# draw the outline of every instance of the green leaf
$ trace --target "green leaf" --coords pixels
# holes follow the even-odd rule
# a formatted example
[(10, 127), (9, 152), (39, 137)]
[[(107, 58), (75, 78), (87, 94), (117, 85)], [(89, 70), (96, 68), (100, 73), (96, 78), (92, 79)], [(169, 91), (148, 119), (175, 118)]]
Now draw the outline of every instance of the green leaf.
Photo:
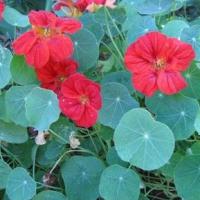
[(197, 134), (200, 134), (200, 111), (199, 111), (196, 118), (194, 126), (195, 126), (195, 130), (199, 133)]
[(192, 135), (195, 130), (194, 125), (197, 114), (199, 110), (199, 106), (197, 101), (193, 99), (179, 94), (171, 96), (166, 96), (160, 93), (155, 94), (152, 98), (146, 98), (146, 104), (149, 110), (152, 112), (156, 114), (156, 119), (161, 122), (164, 123), (170, 127), (173, 132), (177, 141), (178, 140), (186, 139)]
[(63, 117), (61, 116), (58, 121), (57, 121), (51, 125), (50, 129), (54, 132), (54, 136), (56, 134), (55, 138), (56, 140), (57, 141), (62, 144), (66, 144), (69, 143), (69, 136), (76, 130), (73, 124), (69, 122), (69, 120), (65, 117)]
[(36, 86), (29, 94), (26, 98), (25, 100), (26, 116), (31, 126), (37, 129), (38, 130), (44, 130), (48, 129), (53, 122), (57, 121), (59, 117), (60, 111), (58, 104), (58, 100), (56, 94), (49, 90), (44, 89), (37, 87)]
[(126, 86), (130, 93), (134, 93), (135, 91), (131, 82), (131, 74), (125, 71), (120, 71), (116, 72), (113, 72), (108, 74), (104, 76), (101, 82), (102, 85), (108, 83), (112, 82), (116, 82), (121, 84), (125, 86)]
[(72, 156), (69, 160), (66, 160), (61, 169), (62, 176), (65, 184), (66, 193), (68, 194), (68, 198), (71, 200), (93, 200), (98, 198), (99, 196), (99, 188), (98, 190), (99, 185), (100, 177), (104, 167), (103, 163), (101, 161), (94, 157), (93, 157)]
[(124, 115), (121, 120), (119, 124), (115, 130), (114, 137), (115, 146), (119, 156), (123, 160), (131, 163), (131, 164), (143, 169), (144, 170), (152, 170), (157, 169), (167, 163), (172, 155), (174, 148), (175, 143), (173, 134), (169, 128), (165, 124), (155, 121), (149, 112), (144, 109), (139, 108), (131, 110)]
[(0, 119), (4, 121), (4, 122), (8, 122), (11, 120), (9, 120), (6, 108), (5, 93), (1, 93), (3, 94), (0, 94), (0, 109), (1, 107), (0, 112)]
[(10, 166), (5, 162), (3, 161), (5, 160), (0, 159), (0, 178), (1, 176), (0, 181), (0, 189), (4, 189), (6, 186), (8, 177), (12, 170)]
[(147, 16), (135, 15), (135, 17), (131, 19), (131, 24), (128, 28), (127, 38), (128, 42), (128, 44), (130, 44), (135, 41), (138, 37), (143, 35), (147, 33), (148, 32), (152, 31), (156, 31), (157, 29), (155, 21), (155, 20), (156, 19), (151, 16)]
[(163, 29), (162, 30), (163, 33), (171, 37), (173, 37), (180, 38), (181, 36), (181, 34), (184, 28), (189, 28), (189, 26), (187, 22), (182, 20), (173, 20), (171, 21), (170, 21), (166, 24), (165, 24)]
[(27, 131), (27, 129), (20, 126), (16, 125), (12, 123), (6, 123), (0, 120), (0, 140), (10, 143), (16, 143), (14, 144), (22, 143), (26, 142), (28, 138)]
[(181, 40), (186, 41), (184, 42), (190, 43), (193, 47), (196, 53), (196, 58), (194, 59), (200, 61), (200, 36), (199, 38), (200, 34), (200, 25), (195, 25), (193, 26), (192, 26), (188, 28), (184, 28), (181, 35)]
[(6, 86), (9, 82), (11, 77), (10, 68), (10, 64), (12, 59), (12, 55), (11, 53), (8, 49), (4, 48), (0, 45), (0, 89)]
[(138, 200), (140, 192), (140, 179), (138, 175), (132, 170), (131, 169), (127, 169), (118, 165), (112, 165), (104, 170), (101, 176), (100, 182), (99, 189), (101, 196), (102, 197), (107, 200)]
[(28, 16), (22, 14), (15, 9), (8, 6), (6, 6), (3, 14), (4, 20), (6, 21), (10, 24), (14, 26), (22, 27), (26, 27), (30, 24), (29, 21)]
[(72, 36), (73, 41), (75, 46), (74, 58), (78, 61), (80, 65), (79, 68), (82, 71), (84, 71), (94, 66), (98, 59), (99, 55), (99, 45), (96, 38), (93, 33), (86, 29), (82, 29), (82, 30)]
[(8, 177), (7, 185), (6, 188), (6, 192), (10, 200), (30, 200), (36, 193), (36, 182), (32, 179), (24, 168), (18, 167), (13, 170), (12, 171)]
[(167, 177), (173, 178), (174, 174), (175, 167), (176, 167), (178, 163), (183, 157), (183, 155), (178, 152), (175, 152), (172, 156), (168, 163), (166, 164), (161, 168), (160, 169), (162, 173), (164, 176), (169, 176)]
[(113, 165), (116, 164), (126, 167), (128, 166), (128, 163), (121, 160), (117, 153), (116, 149), (114, 148), (116, 147), (113, 147), (109, 149), (106, 155), (106, 160), (109, 165)]
[(100, 42), (104, 35), (104, 31), (101, 24), (96, 22), (94, 18), (94, 15), (91, 13), (86, 13), (88, 14), (84, 14), (81, 18), (81, 20), (85, 28), (86, 28), (90, 31), (95, 35), (98, 42)]
[(188, 85), (181, 93), (185, 95), (193, 98), (200, 99), (200, 70), (194, 62), (188, 69), (188, 70), (184, 72), (184, 76), (188, 83)]
[(43, 191), (36, 195), (33, 199), (34, 200), (66, 200), (66, 198), (62, 193), (54, 191), (48, 190), (44, 191)]
[(29, 126), (29, 123), (26, 117), (25, 102), (26, 97), (31, 91), (35, 86), (12, 86), (6, 93), (5, 99), (6, 101), (6, 108), (8, 115), (9, 119), (11, 119), (15, 124), (27, 127)]
[(175, 170), (174, 177), (175, 185), (179, 195), (183, 198), (187, 200), (200, 200), (199, 190), (200, 186), (200, 156), (198, 155), (192, 155), (190, 156), (186, 156), (183, 160), (179, 162)]
[(140, 0), (135, 2), (135, 6), (138, 12), (141, 14), (146, 15), (144, 14), (151, 15), (160, 14), (166, 12), (170, 12), (170, 11), (174, 4), (174, 0), (150, 0), (152, 1), (146, 0)]
[(99, 119), (100, 123), (101, 123), (106, 126), (108, 126), (112, 128), (115, 128), (118, 124), (122, 116), (129, 110), (133, 108), (135, 108), (139, 106), (138, 102), (131, 97), (127, 88), (124, 86), (118, 83), (107, 83), (102, 86), (103, 106), (103, 107), (100, 112)]
[(38, 81), (34, 69), (27, 65), (27, 64), (24, 57), (23, 56), (19, 56), (15, 55), (12, 60), (11, 65), (11, 72), (13, 81), (18, 84), (23, 85), (34, 84), (38, 84)]

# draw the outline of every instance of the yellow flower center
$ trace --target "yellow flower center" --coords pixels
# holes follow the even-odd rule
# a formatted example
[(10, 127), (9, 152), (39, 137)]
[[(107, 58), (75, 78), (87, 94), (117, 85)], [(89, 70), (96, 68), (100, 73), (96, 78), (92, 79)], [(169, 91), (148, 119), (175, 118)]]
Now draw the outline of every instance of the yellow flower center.
[(166, 66), (166, 62), (165, 59), (161, 58), (158, 59), (157, 58), (153, 64), (154, 68), (158, 70), (162, 69)]
[(84, 105), (88, 103), (89, 103), (89, 99), (88, 96), (84, 95), (81, 95), (79, 101), (80, 99), (81, 104)]
[(53, 36), (53, 35), (57, 34), (57, 30), (49, 28), (40, 27), (34, 26), (33, 26), (32, 27), (36, 34), (42, 37), (48, 38)]

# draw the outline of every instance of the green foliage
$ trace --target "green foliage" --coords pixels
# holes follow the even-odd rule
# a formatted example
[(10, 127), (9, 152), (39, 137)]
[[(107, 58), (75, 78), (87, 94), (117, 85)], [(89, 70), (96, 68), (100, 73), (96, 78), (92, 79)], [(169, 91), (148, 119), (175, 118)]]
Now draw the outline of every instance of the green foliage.
[(0, 178), (1, 176), (0, 183), (0, 189), (2, 189), (6, 188), (7, 181), (8, 177), (12, 170), (11, 168), (4, 160), (0, 159)]
[(108, 200), (122, 200), (120, 199), (127, 200), (138, 200), (139, 195), (140, 191), (140, 180), (138, 175), (132, 170), (124, 168), (118, 165), (112, 165), (104, 170), (101, 176), (100, 184), (99, 188), (101, 196), (105, 199)]
[(165, 124), (155, 121), (149, 112), (144, 109), (139, 108), (137, 109), (133, 109), (128, 112), (123, 116), (115, 130), (114, 138), (115, 146), (116, 144), (116, 149), (121, 159), (125, 161), (129, 162), (134, 165), (145, 170), (151, 170), (156, 169), (162, 166), (167, 163), (172, 155), (174, 148), (174, 143), (175, 143), (173, 134), (169, 128)]
[(55, 191), (47, 190), (42, 192), (41, 192), (32, 199), (35, 200), (66, 200), (66, 197), (61, 193)]

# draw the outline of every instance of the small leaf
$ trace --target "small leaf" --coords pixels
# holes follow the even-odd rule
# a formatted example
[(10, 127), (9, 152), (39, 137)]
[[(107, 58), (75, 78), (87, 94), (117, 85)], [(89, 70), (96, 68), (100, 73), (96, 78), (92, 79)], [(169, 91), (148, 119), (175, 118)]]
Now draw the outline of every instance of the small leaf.
[(75, 46), (74, 58), (78, 61), (80, 65), (79, 68), (82, 71), (84, 71), (94, 66), (98, 59), (99, 55), (99, 45), (96, 38), (93, 33), (86, 29), (82, 29), (82, 30), (72, 36), (73, 41)]
[(33, 199), (34, 200), (66, 200), (66, 198), (62, 193), (54, 191), (48, 190), (44, 191), (43, 191), (36, 195)]
[(23, 56), (19, 56), (15, 55), (12, 60), (11, 65), (11, 72), (13, 81), (18, 84), (23, 85), (34, 84), (38, 84), (38, 81), (34, 69), (27, 65), (27, 64)]
[(20, 126), (16, 125), (12, 123), (6, 123), (0, 120), (0, 140), (10, 143), (16, 143), (14, 144), (22, 143), (26, 142), (28, 138), (27, 129)]
[(26, 117), (25, 102), (26, 97), (31, 91), (35, 86), (12, 86), (6, 93), (5, 99), (6, 101), (6, 108), (8, 115), (9, 119), (11, 119), (15, 124), (27, 127), (29, 126), (29, 123)]
[(101, 176), (100, 182), (99, 189), (101, 196), (102, 197), (107, 200), (138, 200), (140, 192), (140, 179), (138, 175), (132, 170), (131, 169), (127, 169), (118, 165), (112, 165), (104, 170)]
[(129, 110), (133, 108), (135, 108), (139, 106), (138, 102), (131, 97), (127, 88), (124, 86), (118, 83), (107, 83), (102, 86), (103, 106), (103, 107), (100, 112), (99, 119), (100, 123), (101, 123), (106, 126), (108, 126), (112, 128), (115, 128), (118, 124), (122, 116)]
[(156, 119), (161, 122), (164, 123), (170, 127), (173, 132), (177, 141), (178, 140), (186, 139), (192, 135), (195, 130), (194, 125), (197, 114), (199, 110), (199, 105), (197, 101), (197, 100), (187, 97), (184, 96), (179, 94), (171, 96), (166, 96), (160, 93), (155, 94), (152, 98), (146, 98), (146, 104), (149, 110), (156, 114)]
[(174, 20), (170, 21), (166, 24), (165, 24), (163, 29), (162, 30), (163, 33), (171, 37), (175, 37), (180, 39), (181, 34), (184, 28), (189, 28), (189, 24), (185, 21), (181, 20)]
[(0, 159), (0, 178), (1, 176), (0, 181), (0, 189), (4, 189), (6, 186), (8, 177), (12, 170), (10, 166), (5, 162), (3, 161), (5, 160)]
[(28, 16), (22, 14), (15, 9), (8, 6), (6, 6), (3, 14), (4, 18), (4, 20), (8, 22), (10, 24), (14, 26), (22, 27), (26, 27), (30, 24), (29, 21)]
[(8, 49), (4, 48), (0, 45), (0, 89), (6, 86), (9, 82), (11, 77), (10, 68), (10, 64), (12, 59), (12, 55), (11, 53)]
[(100, 176), (104, 168), (104, 166), (102, 162), (96, 158), (94, 157), (90, 157), (74, 156), (67, 160), (66, 160), (61, 169), (62, 176), (65, 184), (66, 193), (68, 194), (68, 198), (71, 200), (94, 200), (98, 198), (99, 196), (99, 191), (98, 187), (99, 187)]
[(36, 86), (29, 94), (26, 98), (25, 100), (26, 116), (31, 126), (37, 129), (42, 131), (48, 129), (53, 122), (57, 121), (59, 117), (60, 111), (58, 104), (58, 100), (56, 94), (49, 90), (44, 89), (37, 87)]
[(143, 169), (144, 170), (152, 170), (157, 169), (167, 163), (172, 155), (174, 149), (175, 143), (173, 134), (169, 128), (164, 124), (161, 123), (154, 120), (149, 112), (144, 109), (139, 108), (131, 110), (124, 115), (121, 120), (119, 124), (115, 130), (114, 137), (115, 146), (119, 156), (123, 160), (131, 163), (131, 164)]
[(187, 156), (179, 162), (175, 170), (174, 177), (175, 185), (178, 192), (179, 196), (187, 200), (200, 200), (199, 190), (200, 186), (200, 156), (198, 155), (190, 155), (192, 156)]
[(30, 200), (36, 193), (36, 182), (32, 179), (24, 168), (23, 168), (20, 167), (13, 169), (8, 178), (6, 189), (6, 192), (10, 200)]

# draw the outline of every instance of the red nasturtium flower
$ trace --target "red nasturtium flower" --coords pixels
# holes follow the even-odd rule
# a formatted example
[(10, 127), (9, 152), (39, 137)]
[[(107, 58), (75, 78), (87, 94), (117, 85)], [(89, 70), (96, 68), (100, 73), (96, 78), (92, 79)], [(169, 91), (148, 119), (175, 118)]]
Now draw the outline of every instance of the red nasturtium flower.
[(175, 38), (171, 38), (161, 33), (157, 32), (151, 32), (142, 36), (129, 46), (125, 54), (125, 64), (127, 68), (132, 74), (132, 81), (135, 89), (141, 92), (147, 96), (151, 96), (158, 90), (165, 94), (170, 95), (177, 93), (186, 87), (187, 83), (183, 77), (182, 78), (181, 72), (186, 70), (189, 66), (195, 55), (194, 51), (191, 45), (183, 42)]
[(66, 80), (63, 83), (61, 87), (61, 95), (59, 99), (59, 102), (62, 113), (68, 117), (76, 123), (76, 125), (83, 127), (88, 128), (94, 125), (96, 122), (98, 118), (98, 109), (99, 111), (102, 105), (102, 101), (100, 91), (100, 85), (90, 80), (83, 75), (79, 73), (75, 73), (77, 74), (72, 75)]
[(69, 76), (77, 72), (78, 64), (75, 60), (71, 59), (66, 59), (66, 60), (59, 62), (53, 62), (51, 61), (46, 65), (42, 68), (37, 68), (36, 71), (37, 76), (40, 82), (42, 87), (48, 89), (52, 90), (57, 94), (59, 95), (60, 91), (61, 85)]
[(27, 32), (23, 34), (17, 39), (13, 43), (13, 48), (15, 53), (21, 55), (25, 55), (26, 60), (28, 64), (33, 66), (36, 68), (40, 68), (44, 66), (51, 60), (58, 62), (70, 57), (73, 52), (73, 43), (69, 36), (65, 34), (73, 34), (81, 29), (82, 25), (78, 20), (67, 18), (60, 18), (50, 12), (46, 11), (31, 11), (29, 14), (29, 20), (33, 28)]
[(5, 8), (5, 5), (3, 0), (0, 0), (0, 21), (2, 18), (3, 12)]

